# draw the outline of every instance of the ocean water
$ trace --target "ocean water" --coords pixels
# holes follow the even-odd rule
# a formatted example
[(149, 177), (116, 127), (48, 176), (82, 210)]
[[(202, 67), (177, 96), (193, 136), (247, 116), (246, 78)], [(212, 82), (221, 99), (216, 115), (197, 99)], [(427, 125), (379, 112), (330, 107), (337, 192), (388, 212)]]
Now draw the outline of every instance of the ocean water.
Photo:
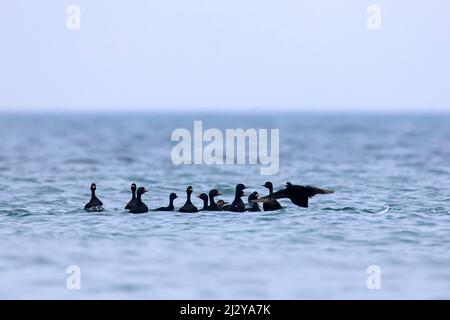
[[(113, 115), (71, 114), (0, 115), (0, 298), (77, 299), (315, 299), (450, 298), (450, 115), (414, 114), (282, 114), (275, 116), (267, 114), (180, 114), (163, 115), (141, 114), (117, 114)], [(280, 128), (280, 169), (278, 174), (269, 177), (260, 175), (259, 166), (249, 165), (237, 166), (173, 165), (170, 158), (172, 131), (177, 128), (193, 129), (193, 120), (202, 120), (204, 128)], [(217, 187), (223, 194), (222, 198), (231, 201), (235, 184), (244, 183), (263, 195), (267, 191), (259, 185), (271, 180), (277, 189), (287, 181), (335, 189), (335, 194), (314, 196), (308, 209), (296, 207), (288, 200), (282, 200), (283, 210), (277, 212), (249, 213), (208, 212), (196, 214), (156, 213), (129, 215), (122, 208), (130, 198), (129, 187), (131, 181), (150, 189), (143, 199), (151, 209), (167, 204), (169, 192), (176, 192), (179, 197), (175, 203), (178, 208), (184, 203), (186, 186), (192, 185), (197, 194)], [(108, 209), (102, 213), (87, 213), (81, 210), (90, 197), (89, 184), (97, 182), (98, 195)], [(79, 266), (81, 273), (81, 290), (71, 290), (66, 285), (69, 265)], [(379, 266), (381, 289), (369, 290), (367, 268), (372, 265)]]

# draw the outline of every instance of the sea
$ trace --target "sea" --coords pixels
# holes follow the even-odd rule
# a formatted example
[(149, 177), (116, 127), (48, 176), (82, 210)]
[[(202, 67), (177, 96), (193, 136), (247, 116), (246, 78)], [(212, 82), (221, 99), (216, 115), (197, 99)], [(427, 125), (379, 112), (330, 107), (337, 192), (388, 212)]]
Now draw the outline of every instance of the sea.
[[(450, 299), (450, 114), (425, 113), (267, 113), (255, 111), (250, 113), (17, 113), (0, 113), (0, 299)], [(273, 175), (261, 175), (260, 164), (174, 164), (171, 155), (176, 143), (170, 138), (174, 130), (183, 128), (193, 133), (194, 121), (202, 121), (204, 129), (279, 129), (279, 171)], [(245, 183), (248, 192), (257, 191), (261, 196), (268, 193), (261, 185), (270, 180), (278, 191), (287, 182), (333, 189), (336, 193), (312, 197), (309, 208), (300, 208), (287, 199), (279, 200), (284, 208), (273, 212), (202, 212), (196, 213), (156, 212), (134, 215), (122, 209), (130, 199), (130, 183), (149, 189), (143, 198), (150, 210), (167, 205), (170, 192), (178, 193), (174, 207), (181, 208), (186, 198), (186, 189), (190, 184), (196, 194), (217, 188), (225, 201), (232, 201), (236, 184)], [(95, 181), (98, 196), (104, 203), (106, 211), (92, 213), (82, 210), (90, 198), (89, 185)], [(194, 197), (192, 203), (201, 208), (201, 201)]]

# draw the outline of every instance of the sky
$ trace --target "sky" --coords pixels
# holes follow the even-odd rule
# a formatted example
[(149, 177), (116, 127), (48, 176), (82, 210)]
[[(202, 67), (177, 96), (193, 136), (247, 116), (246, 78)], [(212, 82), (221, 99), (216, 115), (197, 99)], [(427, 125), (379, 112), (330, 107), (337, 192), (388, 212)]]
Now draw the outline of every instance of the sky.
[[(124, 110), (155, 111), (202, 110), (208, 111), (247, 110), (397, 110), (401, 111), (424, 110), (450, 111), (450, 2), (446, 0), (276, 0), (74, 0), (70, 1), (54, 0), (16, 0), (0, 2), (0, 111), (119, 111)], [(372, 30), (367, 27), (367, 7), (375, 4), (381, 9), (380, 22), (381, 29)], [(80, 7), (80, 30), (67, 28), (67, 9), (71, 4)]]

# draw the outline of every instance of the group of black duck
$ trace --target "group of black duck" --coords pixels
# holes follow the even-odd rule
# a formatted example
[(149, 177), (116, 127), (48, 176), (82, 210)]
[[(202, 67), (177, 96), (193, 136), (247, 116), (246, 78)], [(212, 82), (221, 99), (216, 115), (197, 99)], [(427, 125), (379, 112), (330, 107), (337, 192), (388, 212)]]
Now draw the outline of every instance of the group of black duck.
[[(186, 190), (187, 198), (185, 204), (177, 211), (187, 213), (193, 213), (201, 211), (219, 211), (242, 212), (248, 211), (253, 212), (257, 212), (262, 211), (258, 204), (263, 202), (263, 211), (270, 211), (280, 210), (282, 207), (277, 200), (285, 198), (290, 199), (295, 205), (307, 208), (309, 199), (318, 194), (329, 194), (335, 192), (332, 190), (323, 189), (311, 186), (305, 186), (297, 185), (287, 182), (283, 189), (273, 192), (273, 183), (267, 182), (262, 186), (269, 190), (269, 194), (260, 198), (258, 192), (254, 191), (248, 197), (248, 205), (247, 207), (241, 198), (245, 195), (244, 190), (248, 188), (243, 184), (237, 184), (235, 191), (235, 197), (231, 204), (228, 203), (223, 200), (216, 200), (214, 199), (222, 194), (216, 189), (210, 190), (208, 194), (202, 193), (196, 196), (203, 201), (203, 205), (200, 210), (192, 203), (191, 198), (193, 191), (192, 186), (188, 186)], [(148, 206), (143, 202), (142, 197), (148, 190), (143, 187), (137, 188), (136, 184), (132, 182), (131, 187), (132, 198), (125, 207), (130, 213), (135, 214), (145, 213), (149, 211)], [(84, 210), (91, 212), (97, 212), (105, 210), (103, 203), (96, 195), (96, 184), (92, 183), (90, 188), (91, 192), (91, 200), (85, 205)], [(169, 206), (155, 209), (152, 211), (175, 211), (174, 201), (178, 196), (174, 193), (169, 194)]]

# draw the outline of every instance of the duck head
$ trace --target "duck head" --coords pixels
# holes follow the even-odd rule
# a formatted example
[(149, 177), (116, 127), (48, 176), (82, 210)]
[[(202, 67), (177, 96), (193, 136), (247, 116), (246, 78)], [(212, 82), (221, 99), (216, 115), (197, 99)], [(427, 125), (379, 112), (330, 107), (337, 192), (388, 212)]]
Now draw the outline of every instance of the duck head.
[(243, 184), (238, 184), (236, 187), (236, 193), (240, 193), (238, 192), (245, 190), (247, 187)]
[(229, 203), (227, 202), (226, 202), (223, 200), (218, 200), (217, 203), (218, 206), (221, 207)]
[(251, 201), (255, 200), (258, 200), (259, 199), (259, 195), (258, 192), (254, 191), (256, 192), (251, 193), (248, 197), (248, 202), (250, 203), (254, 203)]
[(208, 201), (208, 195), (204, 193), (200, 193), (202, 194), (197, 195), (197, 197), (204, 201)]
[(169, 199), (173, 201), (174, 200), (178, 197), (177, 196), (175, 193), (171, 193), (169, 197)]
[(139, 187), (137, 190), (137, 195), (140, 196), (149, 191), (147, 190), (149, 189), (147, 189), (143, 187)]
[(216, 197), (217, 196), (222, 195), (217, 189), (213, 189), (209, 192), (209, 196), (212, 198)]
[(273, 188), (273, 184), (269, 181), (267, 181), (267, 183), (266, 181), (264, 185), (262, 185), (262, 186), (269, 189)]

